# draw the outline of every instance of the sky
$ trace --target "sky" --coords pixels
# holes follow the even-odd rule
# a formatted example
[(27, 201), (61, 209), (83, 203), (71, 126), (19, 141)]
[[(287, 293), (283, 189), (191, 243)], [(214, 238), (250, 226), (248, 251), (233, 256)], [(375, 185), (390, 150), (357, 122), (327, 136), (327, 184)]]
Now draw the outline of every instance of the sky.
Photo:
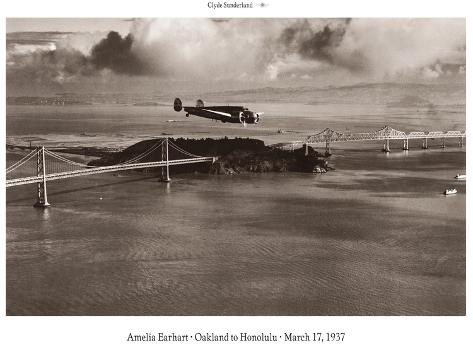
[(370, 82), (453, 82), (465, 80), (466, 41), (465, 19), (365, 19), (204, 19), (161, 18), (155, 19), (64, 19), (16, 19), (7, 19), (7, 95), (14, 95), (61, 92), (161, 92), (165, 90), (225, 90), (263, 87), (312, 86), (338, 86)]
[(132, 19), (120, 18), (28, 18), (6, 18), (6, 27), (7, 33), (12, 32), (24, 32), (28, 31), (41, 32), (53, 31), (64, 32), (79, 32), (83, 31), (98, 32), (103, 32), (116, 31), (124, 35), (128, 34), (130, 30)]

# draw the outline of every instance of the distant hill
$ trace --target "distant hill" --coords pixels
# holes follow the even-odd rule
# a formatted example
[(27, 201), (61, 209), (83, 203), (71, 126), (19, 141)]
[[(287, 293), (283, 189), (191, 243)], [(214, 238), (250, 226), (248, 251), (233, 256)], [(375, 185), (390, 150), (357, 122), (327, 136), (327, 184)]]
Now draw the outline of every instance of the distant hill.
[(331, 86), (319, 88), (306, 86), (281, 88), (267, 87), (243, 90), (230, 90), (219, 92), (209, 92), (201, 95), (204, 101), (224, 103), (242, 102), (246, 103), (253, 102), (291, 102), (317, 105), (320, 104), (380, 104), (389, 105), (396, 102), (403, 103), (403, 97), (417, 97), (419, 101), (431, 103), (437, 105), (448, 104), (446, 105), (465, 104), (466, 98), (464, 83), (421, 84), (417, 83), (361, 83), (356, 85), (342, 86)]
[[(186, 104), (192, 105), (197, 98), (203, 99), (206, 104), (226, 104), (237, 103), (241, 104), (256, 103), (297, 103), (313, 105), (348, 104), (363, 105), (385, 105), (389, 107), (425, 107), (430, 105), (439, 106), (443, 105), (456, 106), (464, 106), (466, 101), (466, 90), (464, 82), (452, 83), (421, 84), (417, 83), (363, 83), (345, 86), (337, 86), (315, 87), (308, 86), (290, 87), (266, 87), (238, 90), (213, 91), (180, 96)], [(34, 96), (11, 96), (7, 98), (7, 105), (29, 104), (33, 105), (44, 104), (125, 104), (139, 106), (171, 106), (174, 99), (179, 94), (162, 92), (156, 93), (79, 93), (67, 92), (48, 97)]]

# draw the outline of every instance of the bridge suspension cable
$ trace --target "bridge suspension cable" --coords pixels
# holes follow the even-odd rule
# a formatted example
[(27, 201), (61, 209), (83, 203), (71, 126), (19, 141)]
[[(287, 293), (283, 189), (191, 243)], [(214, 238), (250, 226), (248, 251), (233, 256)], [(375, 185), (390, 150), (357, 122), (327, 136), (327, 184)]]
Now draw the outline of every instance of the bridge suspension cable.
[(184, 154), (191, 157), (198, 158), (203, 157), (201, 156), (190, 153), (179, 147), (171, 141), (168, 142), (169, 146), (170, 146), (183, 154)]
[(90, 167), (91, 165), (80, 163), (70, 160), (57, 154), (46, 149), (45, 148), (45, 153), (50, 156), (59, 160), (60, 160), (65, 163), (70, 164), (74, 166), (85, 167)]
[(119, 163), (119, 165), (128, 164), (130, 164), (136, 162), (141, 159), (147, 156), (156, 150), (161, 147), (164, 142), (164, 140), (161, 140), (160, 144), (159, 142), (156, 143), (150, 148), (146, 151), (142, 153), (137, 156), (130, 159), (126, 161)]
[(17, 162), (13, 164), (9, 167), (6, 169), (6, 173), (9, 173), (13, 171), (17, 168), (25, 163), (33, 157), (37, 156), (36, 155), (36, 151), (31, 151), (30, 153), (21, 159)]

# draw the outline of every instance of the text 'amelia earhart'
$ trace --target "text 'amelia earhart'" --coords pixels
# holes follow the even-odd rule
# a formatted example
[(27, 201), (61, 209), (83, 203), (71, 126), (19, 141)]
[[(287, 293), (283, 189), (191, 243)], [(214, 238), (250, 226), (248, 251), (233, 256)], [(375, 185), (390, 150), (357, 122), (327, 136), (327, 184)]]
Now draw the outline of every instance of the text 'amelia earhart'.
[(278, 337), (271, 333), (267, 333), (251, 334), (244, 332), (237, 334), (223, 333), (225, 334), (203, 333), (198, 332), (192, 335), (172, 333), (162, 333), (160, 332), (155, 334), (151, 333), (137, 334), (128, 333), (127, 341), (142, 342), (186, 342), (190, 341), (215, 342), (238, 341), (277, 341)]

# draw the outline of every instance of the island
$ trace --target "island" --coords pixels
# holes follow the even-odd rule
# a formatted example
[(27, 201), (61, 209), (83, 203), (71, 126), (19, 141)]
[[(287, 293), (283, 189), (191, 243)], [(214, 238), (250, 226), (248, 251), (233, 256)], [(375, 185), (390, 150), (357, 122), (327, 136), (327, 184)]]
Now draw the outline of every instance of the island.
[[(323, 155), (315, 151), (312, 147), (308, 147), (307, 152), (304, 147), (293, 150), (285, 150), (275, 146), (265, 145), (262, 140), (247, 138), (226, 138), (216, 139), (209, 138), (201, 139), (169, 138), (169, 141), (186, 151), (199, 156), (212, 156), (218, 158), (213, 164), (203, 163), (170, 167), (172, 173), (185, 173), (194, 172), (224, 175), (238, 174), (248, 172), (256, 173), (273, 172), (296, 172), (319, 173), (327, 172), (330, 168)], [(89, 166), (103, 166), (119, 164), (149, 150), (159, 142), (159, 138), (139, 142), (119, 152), (103, 152), (100, 158), (89, 162)], [(139, 162), (156, 161), (162, 160), (162, 148), (156, 150)], [(169, 159), (184, 159), (182, 154), (170, 148), (169, 153)]]

